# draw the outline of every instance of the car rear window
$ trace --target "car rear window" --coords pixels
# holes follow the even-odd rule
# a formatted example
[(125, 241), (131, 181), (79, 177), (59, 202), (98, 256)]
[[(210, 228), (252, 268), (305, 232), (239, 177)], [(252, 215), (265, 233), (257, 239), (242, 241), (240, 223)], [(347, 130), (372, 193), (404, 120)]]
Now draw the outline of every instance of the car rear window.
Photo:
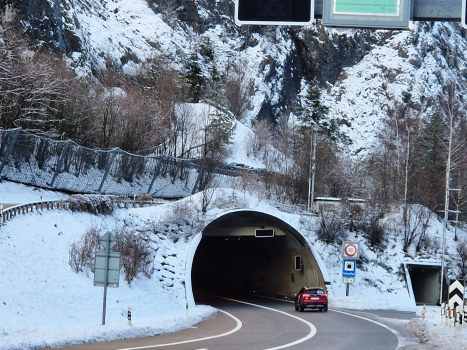
[(325, 294), (324, 291), (325, 290), (319, 289), (313, 289), (309, 290), (306, 290), (305, 293), (308, 294)]

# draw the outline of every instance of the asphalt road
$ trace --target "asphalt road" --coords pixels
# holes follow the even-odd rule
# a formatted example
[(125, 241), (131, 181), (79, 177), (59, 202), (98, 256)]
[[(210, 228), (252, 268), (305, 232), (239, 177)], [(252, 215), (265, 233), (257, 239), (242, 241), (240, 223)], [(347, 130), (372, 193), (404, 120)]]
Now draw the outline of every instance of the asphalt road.
[(395, 329), (391, 322), (383, 322), (391, 325), (384, 324), (379, 320), (400, 319), (410, 319), (416, 316), (412, 313), (381, 311), (362, 311), (340, 310), (330, 308), (328, 312), (321, 312), (317, 310), (307, 309), (303, 312), (295, 312), (293, 303), (267, 298), (253, 296), (231, 297), (216, 297), (202, 294), (196, 297), (197, 303), (209, 304), (221, 311), (192, 328), (175, 333), (146, 338), (100, 343), (75, 345), (62, 348), (69, 350), (115, 350), (158, 349), (181, 350), (274, 350), (279, 349), (310, 350), (339, 350), (348, 349), (381, 350), (410, 349), (406, 345), (414, 340), (409, 333), (404, 333)]

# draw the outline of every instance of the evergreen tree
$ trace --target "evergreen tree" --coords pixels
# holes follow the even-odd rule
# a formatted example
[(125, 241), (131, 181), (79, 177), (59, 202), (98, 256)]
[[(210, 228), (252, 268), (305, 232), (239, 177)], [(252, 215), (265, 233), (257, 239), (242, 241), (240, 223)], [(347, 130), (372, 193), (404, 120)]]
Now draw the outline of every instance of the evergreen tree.
[(306, 94), (303, 98), (304, 98), (303, 105), (300, 109), (301, 113), (298, 117), (298, 119), (308, 126), (317, 125), (321, 126), (325, 120), (329, 111), (329, 107), (321, 103), (321, 92), (318, 85), (318, 82), (315, 78), (308, 86)]
[(199, 102), (200, 97), (205, 84), (205, 79), (202, 73), (202, 69), (197, 52), (193, 50), (188, 57), (184, 60), (185, 74), (185, 79), (188, 85), (189, 89), (189, 94), (193, 99), (195, 103)]
[(333, 142), (342, 141), (340, 142), (348, 143), (349, 141), (348, 137), (340, 130), (340, 127), (336, 120), (328, 118), (329, 107), (322, 103), (321, 98), (321, 92), (318, 82), (315, 77), (308, 86), (306, 94), (303, 98), (302, 106), (300, 109), (301, 114), (297, 117), (301, 122), (308, 126), (312, 126), (316, 125), (328, 135)]

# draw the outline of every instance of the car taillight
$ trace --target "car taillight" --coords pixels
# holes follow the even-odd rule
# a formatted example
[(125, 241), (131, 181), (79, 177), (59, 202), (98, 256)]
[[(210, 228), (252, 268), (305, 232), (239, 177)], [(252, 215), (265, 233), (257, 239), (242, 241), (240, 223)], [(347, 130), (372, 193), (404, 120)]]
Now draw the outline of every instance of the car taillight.
[(327, 294), (323, 294), (322, 293), (321, 298), (327, 298)]

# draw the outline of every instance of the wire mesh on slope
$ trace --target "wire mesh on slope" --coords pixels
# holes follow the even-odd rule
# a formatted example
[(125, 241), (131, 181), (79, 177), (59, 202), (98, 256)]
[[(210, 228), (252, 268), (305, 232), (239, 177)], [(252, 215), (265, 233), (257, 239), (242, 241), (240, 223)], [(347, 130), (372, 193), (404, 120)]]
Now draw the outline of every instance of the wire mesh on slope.
[[(107, 150), (96, 150), (83, 147), (71, 141), (56, 141), (28, 133), (19, 129), (0, 130), (0, 179), (6, 179), (12, 181), (50, 189), (67, 191), (77, 193), (95, 193), (121, 195), (138, 195), (148, 193), (161, 198), (178, 198), (188, 196), (197, 191), (202, 165), (192, 160), (174, 158), (162, 155), (154, 156), (141, 156), (128, 153), (119, 149)], [(237, 173), (233, 172), (228, 173), (214, 170), (215, 184), (224, 187), (235, 187)]]

